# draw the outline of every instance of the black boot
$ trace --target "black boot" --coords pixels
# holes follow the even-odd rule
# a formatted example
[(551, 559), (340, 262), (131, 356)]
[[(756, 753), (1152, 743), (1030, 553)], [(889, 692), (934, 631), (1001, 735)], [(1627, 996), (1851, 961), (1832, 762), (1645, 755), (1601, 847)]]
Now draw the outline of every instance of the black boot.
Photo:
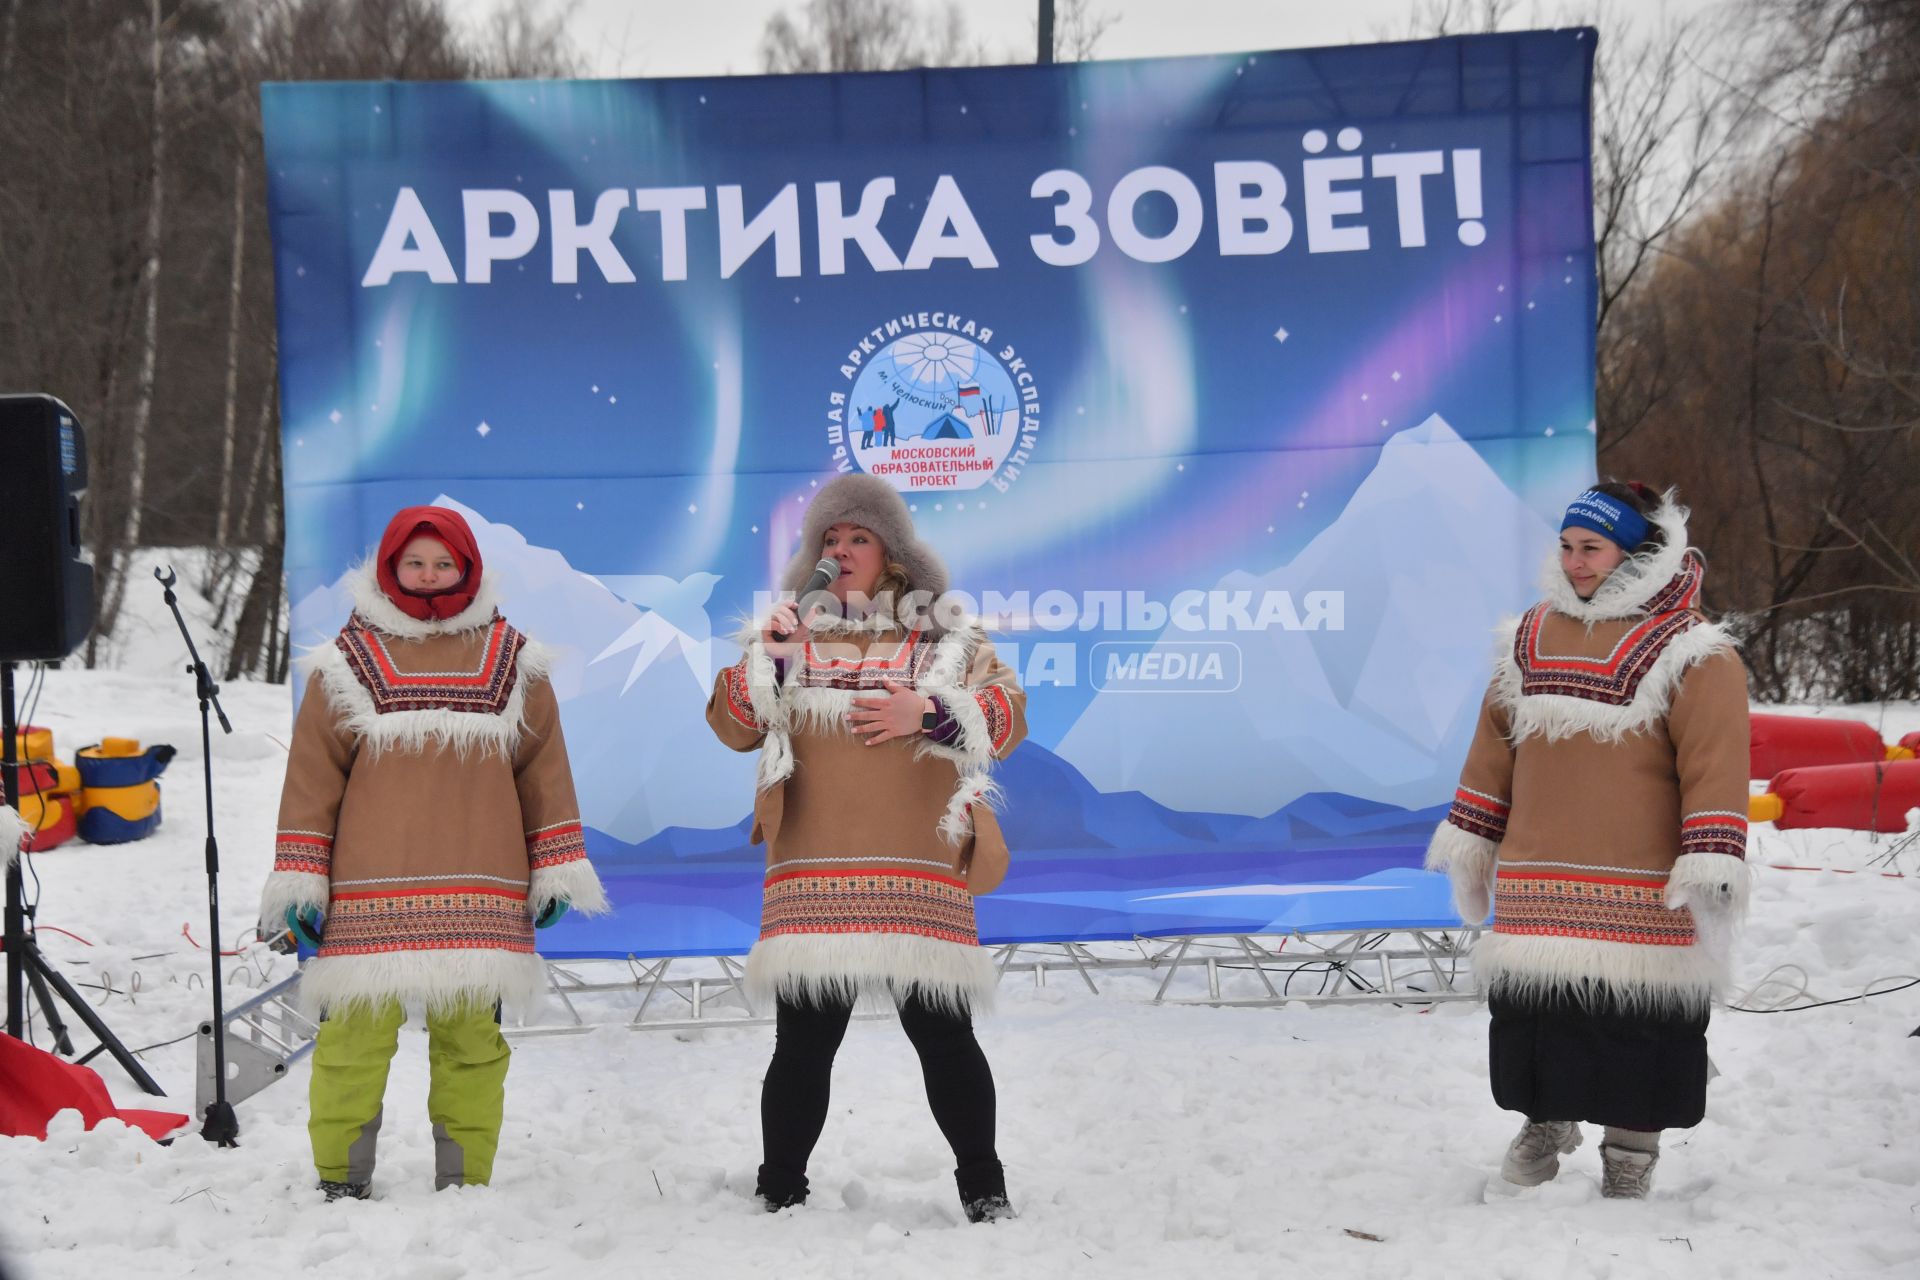
[(803, 1175), (763, 1163), (758, 1169), (756, 1193), (768, 1213), (776, 1213), (805, 1203), (809, 1191), (808, 1179)]
[(318, 1187), (324, 1194), (327, 1203), (342, 1199), (366, 1200), (370, 1198), (370, 1182), (329, 1181), (323, 1179), (318, 1182)]
[(955, 1171), (956, 1183), (963, 1211), (970, 1223), (990, 1222), (1015, 1217), (1007, 1192), (1003, 1165), (996, 1159), (962, 1167)]

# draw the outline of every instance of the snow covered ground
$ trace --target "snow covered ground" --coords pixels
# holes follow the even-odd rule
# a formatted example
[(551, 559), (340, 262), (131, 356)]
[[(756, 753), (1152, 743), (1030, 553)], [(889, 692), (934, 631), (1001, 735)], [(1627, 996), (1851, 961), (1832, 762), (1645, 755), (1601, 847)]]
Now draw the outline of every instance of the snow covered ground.
[[(1098, 997), (1070, 978), (1040, 988), (1010, 981), (981, 1035), (1000, 1082), (1001, 1145), (1020, 1219), (987, 1227), (965, 1226), (907, 1042), (891, 1022), (856, 1022), (839, 1059), (835, 1108), (813, 1165), (815, 1199), (800, 1211), (769, 1217), (749, 1199), (758, 1156), (757, 1089), (772, 1037), (764, 1027), (637, 1033), (615, 1028), (517, 1043), (495, 1184), (434, 1195), (423, 1038), (414, 1028), (394, 1065), (374, 1201), (324, 1206), (313, 1188), (304, 1128), (306, 1068), (239, 1107), (242, 1147), (219, 1151), (190, 1136), (164, 1148), (119, 1125), (57, 1124), (50, 1142), (0, 1138), (0, 1269), (30, 1279), (313, 1272), (443, 1278), (466, 1276), (1131, 1276), (1835, 1276), (1920, 1274), (1920, 1001), (1920, 990), (1793, 1014), (1716, 1013), (1709, 1038), (1718, 1069), (1704, 1125), (1669, 1136), (1650, 1203), (1602, 1201), (1595, 1134), (1551, 1185), (1510, 1196), (1487, 1190), (1517, 1119), (1492, 1107), (1484, 1079), (1484, 1009), (1468, 1004), (1399, 1009), (1153, 1007), (1158, 974), (1109, 977)], [(199, 741), (191, 682), (159, 663), (140, 672), (50, 672), (34, 720), (55, 728), (62, 755), (107, 733), (176, 744), (162, 832), (117, 850), (75, 845), (35, 856), (43, 946), (131, 1047), (188, 1036), (143, 1056), (182, 1112), (193, 1109), (193, 1028), (207, 1010)], [(1737, 967), (1742, 992), (1790, 965), (1743, 1003), (1851, 996), (1879, 980), (1920, 971), (1920, 848), (1882, 862), (1896, 841), (1835, 832), (1773, 833), (1756, 836), (1756, 905)], [(224, 691), (236, 732), (214, 746), (228, 947), (247, 937), (268, 863), (289, 718), (285, 688), (237, 684)], [(229, 963), (231, 1000), (291, 973), (291, 962), (250, 943)], [(104, 1058), (95, 1062), (122, 1105), (142, 1105), (138, 1091)], [(1887, 712), (1886, 737), (1920, 727), (1920, 706)]]

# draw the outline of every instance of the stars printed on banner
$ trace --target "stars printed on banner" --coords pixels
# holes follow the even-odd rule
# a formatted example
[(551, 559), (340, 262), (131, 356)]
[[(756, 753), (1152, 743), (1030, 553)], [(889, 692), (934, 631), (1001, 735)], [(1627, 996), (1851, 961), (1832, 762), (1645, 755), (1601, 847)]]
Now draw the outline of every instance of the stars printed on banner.
[(483, 420), (475, 427), (475, 432), (484, 439), (491, 433), (492, 429), (489, 423)]
[(328, 416), (329, 421), (336, 425), (342, 421), (343, 417), (342, 413), (336, 407)]

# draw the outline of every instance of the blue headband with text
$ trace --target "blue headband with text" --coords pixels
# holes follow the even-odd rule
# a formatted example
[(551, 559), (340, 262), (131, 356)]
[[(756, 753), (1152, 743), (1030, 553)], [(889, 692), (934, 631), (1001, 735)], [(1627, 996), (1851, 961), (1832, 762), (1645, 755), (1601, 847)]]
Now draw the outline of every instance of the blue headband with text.
[(1576, 527), (1591, 530), (1609, 539), (1630, 553), (1645, 540), (1650, 526), (1647, 519), (1626, 502), (1596, 490), (1588, 490), (1577, 497), (1568, 508), (1561, 526), (1562, 531)]

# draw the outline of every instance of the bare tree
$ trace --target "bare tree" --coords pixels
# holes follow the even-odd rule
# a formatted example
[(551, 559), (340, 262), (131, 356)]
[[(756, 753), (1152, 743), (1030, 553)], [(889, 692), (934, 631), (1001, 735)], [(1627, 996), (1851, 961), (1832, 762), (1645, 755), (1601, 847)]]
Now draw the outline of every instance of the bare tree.
[(1911, 549), (1920, 545), (1920, 510), (1911, 499), (1920, 463), (1920, 126), (1912, 109), (1920, 83), (1920, 13), (1914, 6), (1859, 0), (1777, 0), (1759, 14), (1771, 39), (1767, 62), (1753, 76), (1721, 78), (1749, 118), (1768, 125), (1767, 146), (1748, 150), (1618, 300), (1613, 331), (1643, 348), (1662, 343), (1667, 387), (1633, 434), (1602, 455), (1642, 473), (1679, 481), (1701, 510), (1694, 536), (1714, 552), (1720, 599), (1746, 616), (1748, 661), (1756, 690), (1770, 697), (1864, 700), (1920, 694), (1920, 583)]
[(774, 74), (820, 72), (867, 71), (975, 64), (990, 60), (986, 48), (968, 35), (963, 12), (953, 0), (931, 5), (915, 5), (906, 0), (807, 0), (796, 14), (782, 10), (768, 20), (760, 40), (763, 70)]
[(58, 4), (0, 0), (0, 88), (7, 120), (0, 132), (0, 385), (46, 389), (67, 399), (87, 427), (93, 472), (83, 537), (97, 568), (96, 618), (87, 660), (110, 659), (116, 609), (129, 591), (126, 562), (144, 544), (214, 547), (207, 568), (216, 615), (239, 628), (226, 662), (232, 674), (285, 674), (285, 617), (273, 302), (257, 90), (262, 79), (387, 79), (566, 74), (577, 62), (558, 27), (566, 10), (536, 5), (470, 33), (449, 19), (450, 0), (70, 0)]
[(1399, 29), (1389, 28), (1375, 31), (1378, 39), (1412, 38), (1430, 38), (1494, 32), (1504, 29), (1512, 20), (1518, 8), (1518, 0), (1420, 0), (1405, 17), (1403, 25)]
[(469, 47), (473, 65), (471, 74), (477, 78), (495, 79), (575, 77), (582, 73), (583, 63), (578, 50), (571, 45), (565, 28), (578, 7), (578, 0), (549, 5), (524, 0), (520, 3), (498, 6)]

